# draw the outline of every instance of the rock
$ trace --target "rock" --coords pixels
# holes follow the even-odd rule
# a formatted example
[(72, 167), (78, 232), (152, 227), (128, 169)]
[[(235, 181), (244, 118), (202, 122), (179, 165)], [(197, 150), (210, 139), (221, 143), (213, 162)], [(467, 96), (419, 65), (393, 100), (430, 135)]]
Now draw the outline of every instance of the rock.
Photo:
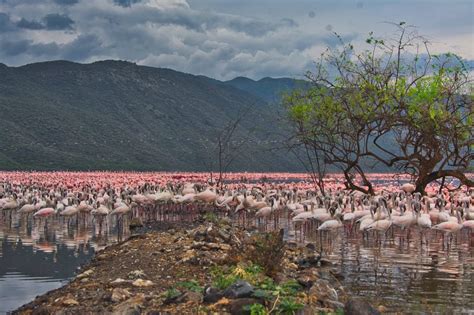
[(231, 235), (229, 233), (222, 229), (219, 229), (218, 231), (218, 235), (223, 241), (228, 242), (230, 241)]
[(92, 268), (76, 276), (77, 279), (85, 278), (89, 276), (93, 273), (94, 269), (95, 268)]
[(220, 249), (220, 244), (214, 243), (207, 243), (206, 245), (209, 249), (213, 250), (217, 250)]
[(121, 288), (115, 288), (114, 290), (113, 288), (112, 294), (110, 300), (115, 303), (120, 302), (130, 297), (131, 295), (131, 294), (128, 290)]
[(192, 249), (202, 249), (202, 248), (207, 246), (207, 243), (202, 241), (193, 241), (193, 242), (191, 246)]
[(312, 243), (308, 243), (305, 247), (309, 250), (311, 251), (315, 251), (316, 249), (316, 245)]
[(215, 303), (220, 300), (223, 296), (223, 292), (215, 288), (211, 287), (207, 287), (204, 291), (203, 302), (206, 303)]
[(245, 281), (241, 280), (239, 280), (224, 290), (223, 294), (225, 297), (234, 299), (250, 297), (253, 293), (254, 292), (254, 288), (252, 285)]
[(311, 268), (303, 271), (297, 278), (298, 283), (302, 285), (302, 286), (306, 288), (310, 288), (319, 278), (319, 274), (315, 268)]
[(349, 315), (376, 315), (380, 314), (380, 312), (371, 306), (367, 301), (359, 299), (351, 299), (345, 304), (344, 309), (344, 314)]
[(79, 302), (76, 300), (72, 298), (67, 298), (62, 301), (62, 305), (67, 306), (72, 306), (79, 305)]
[(318, 298), (316, 299), (323, 302), (323, 305), (326, 300), (337, 301), (338, 299), (338, 295), (335, 289), (330, 285), (328, 281), (323, 279), (318, 279), (313, 285), (309, 291), (309, 296), (314, 298), (314, 297)]
[(196, 251), (193, 249), (189, 249), (191, 250), (187, 250), (183, 255), (181, 259), (181, 262), (188, 262), (188, 261), (196, 256)]
[(377, 308), (377, 309), (380, 313), (384, 313), (387, 312), (387, 308), (383, 305), (379, 305)]
[(144, 271), (142, 270), (137, 269), (137, 270), (132, 271), (128, 273), (128, 277), (132, 279), (141, 278), (139, 277), (144, 277), (145, 275)]
[(202, 299), (203, 299), (201, 294), (196, 292), (193, 292), (189, 291), (191, 292), (186, 292), (175, 298), (173, 302), (176, 303), (180, 303), (191, 302), (197, 304), (201, 303)]
[(136, 217), (132, 219), (129, 225), (129, 228), (132, 229), (143, 227), (144, 225), (141, 218), (137, 217)]
[(256, 304), (260, 303), (259, 300), (252, 298), (242, 298), (240, 299), (232, 300), (229, 306), (230, 313), (233, 315), (238, 315), (251, 314), (250, 311), (250, 307), (252, 304)]
[(231, 250), (231, 246), (227, 244), (219, 244), (219, 248), (222, 250), (227, 251)]
[(220, 225), (223, 227), (227, 227), (225, 228), (229, 229), (231, 224), (232, 224), (232, 222), (231, 218), (226, 216), (227, 217), (224, 217), (220, 218)]
[(206, 229), (204, 226), (200, 226), (194, 230), (192, 234), (193, 234), (193, 239), (196, 241), (204, 241), (206, 237), (207, 233), (206, 234)]
[(49, 307), (45, 306), (38, 306), (37, 308), (33, 309), (32, 313), (30, 314), (35, 315), (48, 315), (53, 314), (53, 312)]
[(324, 301), (325, 306), (330, 308), (334, 310), (343, 309), (344, 309), (345, 306), (344, 303), (342, 303), (338, 301), (331, 300), (328, 300)]
[(130, 281), (120, 278), (118, 278), (116, 279), (109, 284), (115, 285), (124, 283), (128, 283)]
[(320, 262), (321, 258), (322, 257), (314, 255), (310, 255), (308, 256), (298, 260), (297, 263), (298, 267), (302, 269), (307, 268), (316, 267), (320, 266)]
[(153, 282), (149, 280), (138, 279), (133, 282), (132, 283), (133, 286), (140, 287), (148, 287), (153, 285), (154, 284)]
[(174, 229), (169, 229), (167, 232), (172, 235), (174, 235), (176, 232), (176, 230)]
[(275, 274), (273, 278), (274, 279), (276, 283), (281, 283), (286, 282), (291, 279), (283, 272), (279, 272)]
[(122, 302), (116, 306), (114, 307), (113, 312), (114, 315), (137, 315), (141, 314), (141, 309), (143, 308), (143, 304), (145, 300), (144, 294), (138, 294), (138, 295)]

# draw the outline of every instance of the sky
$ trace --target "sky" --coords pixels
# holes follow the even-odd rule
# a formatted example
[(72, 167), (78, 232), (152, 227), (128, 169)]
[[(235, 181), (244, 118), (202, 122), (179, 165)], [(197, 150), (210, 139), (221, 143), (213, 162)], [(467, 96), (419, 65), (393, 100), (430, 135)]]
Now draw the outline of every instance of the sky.
[(244, 76), (256, 79), (268, 76), (298, 78), (314, 66), (314, 62), (326, 48), (337, 48), (338, 42), (333, 33), (339, 33), (345, 42), (350, 42), (361, 48), (370, 31), (385, 37), (393, 35), (395, 29), (389, 22), (406, 22), (417, 27), (417, 31), (431, 41), (430, 51), (437, 53), (453, 52), (470, 61), (474, 60), (474, 1), (470, 0), (324, 0), (131, 0), (0, 0), (0, 62), (13, 67), (35, 62), (61, 59), (85, 63), (106, 59), (125, 60), (144, 65), (169, 68), (194, 74), (204, 75), (223, 80)]

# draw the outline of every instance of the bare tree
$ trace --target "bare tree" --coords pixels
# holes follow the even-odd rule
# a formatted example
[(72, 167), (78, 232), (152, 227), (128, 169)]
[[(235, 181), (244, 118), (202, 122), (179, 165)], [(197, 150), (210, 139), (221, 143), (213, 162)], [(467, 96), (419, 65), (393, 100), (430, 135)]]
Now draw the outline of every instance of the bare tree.
[(238, 112), (236, 116), (226, 122), (222, 127), (216, 128), (212, 143), (208, 149), (210, 157), (207, 163), (205, 163), (210, 172), (211, 182), (213, 179), (213, 171), (217, 168), (218, 175), (217, 180), (217, 185), (222, 187), (223, 183), (224, 175), (229, 169), (231, 165), (239, 155), (244, 147), (248, 144), (256, 128), (251, 128), (246, 132), (238, 129), (242, 126), (242, 122), (252, 110), (252, 104)]

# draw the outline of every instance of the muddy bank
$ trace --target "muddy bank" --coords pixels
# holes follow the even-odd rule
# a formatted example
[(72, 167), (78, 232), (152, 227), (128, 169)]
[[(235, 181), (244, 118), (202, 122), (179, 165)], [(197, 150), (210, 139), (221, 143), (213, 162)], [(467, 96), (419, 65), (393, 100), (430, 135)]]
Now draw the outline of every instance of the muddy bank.
[(376, 314), (377, 310), (362, 301), (349, 299), (329, 264), (317, 254), (312, 246), (302, 247), (283, 241), (282, 233), (260, 233), (231, 226), (230, 222), (223, 220), (212, 220), (189, 224), (170, 224), (158, 226), (138, 227), (143, 234), (132, 237), (126, 241), (109, 247), (97, 253), (96, 257), (66, 286), (49, 292), (14, 311), (14, 314), (204, 314), (212, 313), (227, 314), (265, 314), (272, 313), (295, 314), (312, 314), (320, 312), (333, 312), (353, 314)]

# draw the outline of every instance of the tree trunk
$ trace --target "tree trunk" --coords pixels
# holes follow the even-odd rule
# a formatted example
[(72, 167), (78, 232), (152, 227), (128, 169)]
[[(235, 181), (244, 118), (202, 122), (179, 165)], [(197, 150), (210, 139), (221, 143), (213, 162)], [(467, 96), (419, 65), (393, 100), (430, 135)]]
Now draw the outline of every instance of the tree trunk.
[(425, 192), (426, 186), (430, 183), (440, 178), (447, 177), (453, 177), (459, 179), (462, 185), (465, 185), (469, 187), (474, 187), (474, 181), (470, 180), (466, 176), (462, 171), (456, 170), (439, 170), (431, 173), (425, 176), (420, 176), (416, 181), (416, 187), (415, 191), (423, 194), (424, 196)]

